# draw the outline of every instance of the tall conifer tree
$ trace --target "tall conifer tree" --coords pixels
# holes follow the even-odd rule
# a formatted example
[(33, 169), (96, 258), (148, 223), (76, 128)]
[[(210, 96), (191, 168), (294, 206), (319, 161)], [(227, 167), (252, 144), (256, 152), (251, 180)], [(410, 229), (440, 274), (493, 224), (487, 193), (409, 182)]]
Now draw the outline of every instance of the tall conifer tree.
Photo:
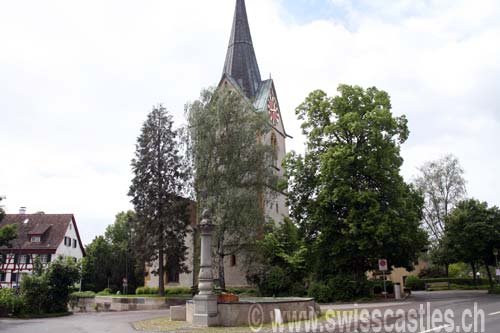
[(186, 235), (189, 218), (187, 212), (187, 200), (180, 197), (185, 182), (189, 174), (179, 150), (178, 133), (174, 130), (172, 117), (164, 107), (160, 105), (152, 110), (144, 124), (136, 146), (135, 158), (131, 161), (134, 175), (129, 192), (137, 214), (136, 233), (136, 249), (145, 262), (158, 262), (159, 289), (162, 296), (164, 292), (164, 279), (165, 265), (174, 266), (179, 272), (188, 271), (185, 262), (187, 248), (184, 241)]

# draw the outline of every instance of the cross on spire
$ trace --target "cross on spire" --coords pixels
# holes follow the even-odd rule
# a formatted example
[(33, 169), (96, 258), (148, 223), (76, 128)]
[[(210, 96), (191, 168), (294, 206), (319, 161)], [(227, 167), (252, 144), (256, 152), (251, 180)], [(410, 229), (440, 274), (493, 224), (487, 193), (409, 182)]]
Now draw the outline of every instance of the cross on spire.
[(247, 96), (252, 99), (257, 94), (259, 87), (262, 81), (252, 41), (245, 4), (245, 0), (236, 0), (236, 5), (232, 30), (224, 67), (224, 73), (228, 75), (236, 81)]

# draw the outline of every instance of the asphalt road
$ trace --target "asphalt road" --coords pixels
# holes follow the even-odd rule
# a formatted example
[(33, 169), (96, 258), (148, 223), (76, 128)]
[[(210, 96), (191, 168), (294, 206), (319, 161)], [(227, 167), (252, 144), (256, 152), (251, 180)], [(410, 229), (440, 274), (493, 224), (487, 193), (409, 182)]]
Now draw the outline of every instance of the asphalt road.
[[(437, 332), (455, 332), (460, 333), (473, 332), (500, 333), (500, 296), (488, 295), (483, 292), (451, 292), (415, 293), (405, 301), (373, 304), (347, 305), (324, 305), (321, 309), (336, 311), (336, 315), (352, 314), (354, 309), (359, 312), (363, 310), (370, 314), (370, 321), (364, 318), (355, 322), (358, 326), (353, 325), (348, 329), (346, 325), (338, 325), (330, 330), (327, 326), (322, 326), (323, 331), (344, 332), (396, 332), (430, 333)], [(44, 333), (65, 333), (80, 332), (97, 333), (102, 332), (121, 333), (136, 332), (131, 325), (132, 322), (166, 316), (169, 311), (125, 312), (76, 314), (72, 316), (59, 318), (30, 320), (16, 320), (6, 319), (0, 320), (0, 331), (12, 333)], [(372, 317), (378, 311), (384, 316), (389, 313), (384, 320), (377, 320)], [(407, 316), (411, 313), (415, 314), (415, 318)], [(474, 317), (478, 319), (474, 328)], [(333, 316), (332, 318), (342, 320)], [(482, 324), (484, 317), (484, 328)]]

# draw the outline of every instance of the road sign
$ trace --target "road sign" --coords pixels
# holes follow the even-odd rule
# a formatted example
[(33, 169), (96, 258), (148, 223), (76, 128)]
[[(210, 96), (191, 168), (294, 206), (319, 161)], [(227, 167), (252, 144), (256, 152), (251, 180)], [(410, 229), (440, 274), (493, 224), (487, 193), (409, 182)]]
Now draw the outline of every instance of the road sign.
[(499, 276), (500, 278), (500, 269), (496, 269), (496, 276)]
[(388, 264), (386, 259), (380, 259), (379, 262), (379, 270), (384, 272), (388, 271)]
[(127, 285), (128, 283), (128, 279), (126, 278), (124, 278), (122, 279), (123, 285)]

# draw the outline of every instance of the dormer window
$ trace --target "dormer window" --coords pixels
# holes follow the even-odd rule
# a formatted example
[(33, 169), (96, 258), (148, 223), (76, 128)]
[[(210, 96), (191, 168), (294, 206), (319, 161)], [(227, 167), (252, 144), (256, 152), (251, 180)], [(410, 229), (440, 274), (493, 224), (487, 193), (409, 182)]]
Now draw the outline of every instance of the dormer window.
[(41, 241), (41, 237), (39, 236), (31, 236), (31, 243), (40, 243)]

